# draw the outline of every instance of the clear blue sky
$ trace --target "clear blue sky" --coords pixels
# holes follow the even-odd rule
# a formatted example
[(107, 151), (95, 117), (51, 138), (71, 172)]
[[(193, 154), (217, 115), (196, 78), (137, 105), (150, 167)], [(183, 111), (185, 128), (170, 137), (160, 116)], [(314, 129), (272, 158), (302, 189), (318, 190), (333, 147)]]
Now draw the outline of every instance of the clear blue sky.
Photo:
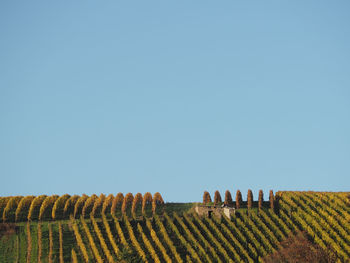
[(245, 198), (247, 189), (252, 188), (256, 197), (258, 189), (350, 191), (350, 1), (225, 1), (0, 1), (0, 195), (110, 193), (125, 192), (161, 192), (166, 201), (200, 201), (204, 190), (236, 191), (239, 187)]

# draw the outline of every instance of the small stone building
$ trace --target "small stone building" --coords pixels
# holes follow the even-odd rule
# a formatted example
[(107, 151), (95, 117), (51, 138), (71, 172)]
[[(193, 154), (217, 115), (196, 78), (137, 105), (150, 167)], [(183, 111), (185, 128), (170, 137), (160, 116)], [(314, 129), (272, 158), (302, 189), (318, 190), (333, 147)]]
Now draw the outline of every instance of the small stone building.
[(228, 218), (231, 219), (231, 218), (235, 213), (235, 208), (224, 206), (223, 207), (219, 206), (211, 206), (201, 205), (197, 205), (195, 208), (196, 213), (200, 216), (203, 216), (211, 218), (213, 216), (220, 218), (224, 215)]

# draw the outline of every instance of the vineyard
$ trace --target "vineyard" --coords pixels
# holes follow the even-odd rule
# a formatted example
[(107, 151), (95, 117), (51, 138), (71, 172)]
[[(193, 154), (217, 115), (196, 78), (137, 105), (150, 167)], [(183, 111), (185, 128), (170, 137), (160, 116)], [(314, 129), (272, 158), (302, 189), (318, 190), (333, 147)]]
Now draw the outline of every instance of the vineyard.
[(262, 191), (259, 192), (258, 201), (254, 201), (252, 192), (248, 191), (246, 201), (243, 201), (242, 194), (237, 190), (235, 202), (228, 190), (223, 202), (219, 192), (215, 193), (213, 203), (208, 192), (204, 192), (202, 205), (213, 206), (231, 206), (235, 208), (235, 214), (232, 218), (199, 216), (193, 209), (198, 203), (177, 204), (164, 202), (160, 194), (128, 194), (80, 196), (48, 196), (4, 197), (0, 198), (0, 214), (2, 218), (0, 249), (0, 262), (110, 262), (264, 262), (265, 258), (281, 248), (281, 242), (300, 231), (305, 231), (315, 244), (324, 249), (331, 249), (337, 253), (337, 262), (348, 262), (350, 258), (350, 204), (349, 193), (303, 192), (270, 192), (269, 201), (264, 201)]

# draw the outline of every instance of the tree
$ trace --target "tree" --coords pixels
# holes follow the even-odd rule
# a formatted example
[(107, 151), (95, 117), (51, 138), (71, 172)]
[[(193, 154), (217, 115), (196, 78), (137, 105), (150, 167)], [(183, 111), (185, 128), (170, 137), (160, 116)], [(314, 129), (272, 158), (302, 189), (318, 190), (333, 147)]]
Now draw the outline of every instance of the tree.
[(218, 205), (218, 204), (222, 203), (222, 201), (220, 193), (217, 189), (214, 194), (214, 205)]
[(253, 200), (253, 194), (251, 189), (248, 190), (247, 199), (247, 208), (250, 209), (252, 208)]
[(207, 204), (212, 202), (211, 197), (209, 193), (210, 192), (204, 191), (203, 198), (203, 204)]
[(225, 203), (224, 201), (225, 205), (226, 205), (230, 207), (233, 207), (233, 202), (231, 194), (229, 190), (226, 190), (225, 195)]
[(158, 192), (156, 192), (153, 197), (152, 208), (153, 213), (156, 214), (162, 214), (164, 211), (164, 202), (162, 197), (160, 193)]
[(329, 247), (325, 249), (321, 248), (319, 245), (313, 244), (311, 238), (304, 232), (299, 232), (293, 236), (289, 236), (286, 240), (282, 241), (280, 247), (277, 251), (270, 255), (266, 256), (263, 260), (263, 262), (268, 263), (273, 263), (277, 262), (286, 263), (302, 263), (306, 262), (313, 263), (332, 263), (337, 262), (338, 258), (336, 252)]
[(263, 198), (263, 190), (259, 190), (258, 205), (259, 210), (261, 210), (263, 206), (264, 199)]
[(273, 190), (270, 190), (269, 195), (270, 208), (273, 210), (274, 210), (274, 202), (275, 204)]
[(239, 209), (241, 207), (242, 201), (242, 195), (240, 191), (241, 190), (237, 190), (236, 195), (236, 209)]

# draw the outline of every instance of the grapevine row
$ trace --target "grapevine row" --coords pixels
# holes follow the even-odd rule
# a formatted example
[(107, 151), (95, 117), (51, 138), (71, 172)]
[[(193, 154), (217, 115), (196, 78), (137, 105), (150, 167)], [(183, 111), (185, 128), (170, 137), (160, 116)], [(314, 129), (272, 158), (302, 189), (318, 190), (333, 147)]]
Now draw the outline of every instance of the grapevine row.
[(99, 197), (93, 193), (90, 197), (84, 194), (80, 197), (76, 195), (72, 196), (67, 194), (60, 196), (56, 195), (48, 196), (44, 195), (36, 196), (26, 196), (0, 197), (0, 221), (7, 222), (15, 222), (41, 220), (52, 220), (69, 219), (71, 214), (75, 218), (80, 218), (80, 215), (87, 219), (91, 216), (100, 218), (102, 214), (109, 214), (121, 216), (122, 214), (126, 214), (131, 217), (138, 218), (144, 216), (151, 217), (155, 214), (162, 214), (164, 211), (164, 202), (160, 193), (156, 192), (153, 199), (151, 193), (146, 193), (143, 198), (140, 193), (135, 194), (135, 199), (130, 192), (124, 197), (120, 192), (115, 198), (112, 194), (107, 197), (102, 193)]

